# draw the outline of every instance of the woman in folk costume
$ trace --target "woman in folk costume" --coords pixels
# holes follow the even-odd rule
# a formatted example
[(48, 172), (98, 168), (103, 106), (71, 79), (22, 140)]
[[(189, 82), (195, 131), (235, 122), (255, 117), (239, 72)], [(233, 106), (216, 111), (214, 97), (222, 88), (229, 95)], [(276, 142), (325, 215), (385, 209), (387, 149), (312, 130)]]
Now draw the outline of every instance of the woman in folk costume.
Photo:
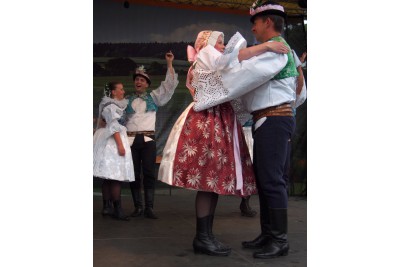
[[(226, 256), (230, 254), (231, 248), (217, 240), (212, 232), (214, 215), (219, 195), (236, 195), (242, 197), (257, 193), (254, 174), (250, 157), (241, 126), (230, 103), (223, 103), (200, 112), (194, 112), (192, 102), (178, 119), (171, 131), (163, 152), (163, 157), (159, 171), (158, 179), (170, 185), (181, 187), (198, 191), (196, 197), (196, 235), (193, 241), (193, 248), (196, 253), (203, 253), (211, 255)], [(198, 34), (195, 44), (195, 48), (188, 46), (188, 59), (193, 63), (188, 72), (187, 86), (193, 96), (197, 90), (201, 90), (202, 86), (192, 79), (192, 72), (198, 69), (210, 70), (229, 67), (229, 65), (239, 63), (240, 58), (244, 59), (268, 50), (281, 51), (285, 52), (286, 48), (282, 44), (276, 43), (271, 43), (244, 49), (240, 57), (239, 47), (228, 55), (222, 55), (225, 49), (223, 32), (213, 31), (203, 31)], [(235, 41), (228, 43), (227, 49), (235, 48)]]
[[(255, 249), (263, 248), (253, 253), (254, 258), (270, 258), (287, 255), (289, 250), (288, 233), (288, 207), (287, 184), (284, 174), (285, 166), (289, 163), (287, 153), (295, 128), (294, 108), (301, 104), (302, 93), (296, 90), (298, 74), (292, 52), (288, 53), (283, 55), (267, 52), (235, 65), (231, 68), (217, 72), (223, 85), (221, 89), (213, 84), (213, 79), (203, 79), (209, 77), (205, 71), (192, 76), (201, 84), (207, 84), (206, 90), (196, 90), (196, 103), (192, 108), (197, 111), (206, 110), (210, 107), (240, 97), (244, 108), (253, 115), (254, 159), (254, 168), (256, 175), (258, 193), (260, 205), (260, 227), (261, 232), (254, 240), (241, 242), (244, 248)], [(264, 2), (257, 0), (250, 9), (250, 19), (254, 36), (258, 42), (263, 43), (279, 40), (289, 46), (281, 35), (284, 28), (286, 15), (283, 6), (271, 1)], [(197, 93), (205, 92), (202, 96)]]
[[(99, 106), (99, 115), (97, 128), (93, 138), (93, 176), (104, 179), (102, 184), (103, 204), (102, 215), (112, 215), (113, 218), (120, 220), (130, 220), (125, 216), (121, 206), (121, 182), (131, 182), (135, 180), (131, 152), (125, 127), (119, 123), (123, 117), (124, 111), (127, 106), (128, 101), (124, 97), (124, 91), (122, 83), (118, 82), (111, 82), (106, 84), (105, 89), (105, 94)], [(106, 123), (105, 127), (99, 127), (104, 119)], [(114, 203), (114, 210), (113, 212), (111, 201)]]

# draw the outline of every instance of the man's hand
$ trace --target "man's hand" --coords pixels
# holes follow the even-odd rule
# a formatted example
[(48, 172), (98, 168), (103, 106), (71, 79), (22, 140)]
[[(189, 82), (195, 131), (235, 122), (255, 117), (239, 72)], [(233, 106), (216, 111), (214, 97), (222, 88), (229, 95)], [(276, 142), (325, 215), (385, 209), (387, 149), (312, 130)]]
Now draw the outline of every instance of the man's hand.
[(172, 61), (174, 60), (174, 56), (172, 52), (173, 51), (170, 51), (166, 53), (165, 56), (167, 63), (167, 67), (172, 75), (174, 74), (173, 66), (172, 65)]
[(172, 63), (173, 59), (174, 61), (174, 56), (172, 52), (170, 51), (165, 54), (165, 58), (167, 61), (167, 63)]
[(265, 43), (267, 46), (269, 50), (267, 51), (283, 54), (285, 54), (289, 52), (289, 48), (283, 43), (281, 42), (272, 41), (274, 42), (267, 42)]

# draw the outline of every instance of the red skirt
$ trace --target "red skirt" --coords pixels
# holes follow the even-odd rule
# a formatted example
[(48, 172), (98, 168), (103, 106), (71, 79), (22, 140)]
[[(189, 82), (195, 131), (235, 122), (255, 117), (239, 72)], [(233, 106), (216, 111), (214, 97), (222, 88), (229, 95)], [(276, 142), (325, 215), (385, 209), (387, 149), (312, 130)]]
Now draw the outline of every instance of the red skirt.
[[(234, 113), (234, 111), (230, 103), (225, 103), (200, 112), (196, 112), (191, 108), (186, 117), (177, 145), (173, 167), (173, 174), (172, 185), (195, 190), (213, 192), (224, 195), (234, 195), (245, 196), (257, 193), (254, 171), (242, 128)], [(235, 129), (237, 133), (238, 155), (239, 160), (235, 163), (234, 140), (234, 133)], [(241, 169), (242, 177), (237, 177), (237, 168)], [(243, 183), (242, 188), (237, 188), (238, 181), (242, 180), (239, 184)]]

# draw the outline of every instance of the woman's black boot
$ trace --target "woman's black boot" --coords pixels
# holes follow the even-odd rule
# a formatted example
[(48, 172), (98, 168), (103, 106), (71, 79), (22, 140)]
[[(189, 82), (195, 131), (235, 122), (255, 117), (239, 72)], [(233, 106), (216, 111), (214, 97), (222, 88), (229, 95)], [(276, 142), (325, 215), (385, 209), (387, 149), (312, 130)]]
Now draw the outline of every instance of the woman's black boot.
[(209, 231), (209, 235), (210, 237), (216, 245), (218, 247), (225, 250), (231, 250), (231, 248), (229, 246), (222, 243), (215, 237), (212, 231), (213, 227), (214, 215), (210, 215), (209, 218), (209, 228), (208, 226)]
[(107, 200), (103, 199), (103, 206), (102, 215), (105, 216), (109, 215), (110, 216), (112, 215), (114, 211), (113, 210), (112, 202), (111, 200)]
[(114, 212), (112, 217), (115, 219), (120, 220), (129, 221), (129, 217), (125, 215), (122, 209), (121, 204), (121, 200), (118, 200), (113, 202), (114, 206)]
[(195, 253), (201, 253), (210, 255), (215, 256), (228, 256), (232, 249), (224, 245), (218, 241), (216, 239), (212, 234), (211, 223), (212, 223), (210, 215), (201, 218), (197, 218), (196, 227), (196, 235), (193, 241), (193, 248)]

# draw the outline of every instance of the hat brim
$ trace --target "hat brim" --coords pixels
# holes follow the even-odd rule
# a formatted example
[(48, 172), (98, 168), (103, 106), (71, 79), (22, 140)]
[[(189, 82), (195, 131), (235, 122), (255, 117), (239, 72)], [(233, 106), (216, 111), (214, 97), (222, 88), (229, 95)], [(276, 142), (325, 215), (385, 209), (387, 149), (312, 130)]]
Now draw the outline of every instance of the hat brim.
[(257, 16), (268, 15), (275, 15), (283, 17), (285, 20), (287, 16), (286, 13), (283, 12), (279, 10), (271, 9), (270, 10), (266, 10), (258, 13), (254, 15), (250, 18), (251, 23), (254, 23), (254, 21)]
[(141, 77), (145, 78), (149, 85), (151, 85), (151, 82), (149, 78), (139, 73), (140, 74), (136, 74), (136, 72), (133, 76), (133, 79), (134, 81), (137, 76), (141, 76)]

